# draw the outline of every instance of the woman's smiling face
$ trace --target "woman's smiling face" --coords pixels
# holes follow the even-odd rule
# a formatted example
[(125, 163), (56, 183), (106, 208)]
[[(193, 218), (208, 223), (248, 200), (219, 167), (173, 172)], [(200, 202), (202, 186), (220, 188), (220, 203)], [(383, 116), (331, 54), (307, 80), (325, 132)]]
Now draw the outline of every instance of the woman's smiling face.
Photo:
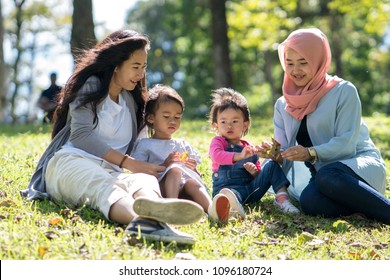
[(314, 76), (311, 68), (307, 61), (299, 54), (294, 50), (290, 48), (287, 48), (285, 54), (285, 65), (286, 73), (291, 80), (299, 87), (303, 87), (307, 85), (311, 81)]
[(133, 52), (128, 59), (123, 62), (122, 65), (118, 66), (114, 72), (112, 80), (112, 84), (118, 93), (123, 89), (127, 90), (132, 91), (140, 80), (144, 77), (146, 69), (147, 63), (147, 53), (144, 49), (140, 49)]

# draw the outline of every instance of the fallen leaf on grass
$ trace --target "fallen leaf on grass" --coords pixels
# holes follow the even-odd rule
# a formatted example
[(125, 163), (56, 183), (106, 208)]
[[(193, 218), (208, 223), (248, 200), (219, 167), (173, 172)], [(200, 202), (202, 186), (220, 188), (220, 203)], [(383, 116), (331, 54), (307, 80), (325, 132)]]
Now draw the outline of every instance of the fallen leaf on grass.
[(72, 232), (69, 230), (60, 230), (59, 229), (58, 234), (64, 236), (68, 235), (72, 235)]
[(54, 239), (55, 238), (59, 236), (54, 232), (52, 231), (48, 231), (44, 233), (45, 237), (50, 240)]
[(374, 245), (375, 249), (387, 249), (388, 248), (388, 244), (384, 243), (378, 243), (380, 244), (376, 244)]
[(298, 238), (298, 243), (301, 244), (306, 244), (310, 246), (317, 246), (321, 245), (326, 242), (325, 241), (320, 239), (315, 235), (312, 234), (308, 232), (302, 232)]
[(267, 245), (268, 245), (268, 243), (264, 241), (253, 241), (253, 244), (262, 246)]
[(48, 248), (45, 246), (39, 246), (38, 249), (38, 253), (41, 258), (43, 258), (44, 255), (48, 252)]
[(356, 260), (361, 260), (363, 259), (361, 254), (358, 252), (349, 251), (348, 254), (350, 257)]
[(83, 236), (85, 234), (77, 229), (74, 229), (72, 232), (72, 236), (77, 237)]
[(125, 232), (124, 231), (123, 228), (119, 227), (116, 227), (114, 230), (114, 235), (117, 236), (121, 233)]
[(259, 218), (260, 219), (256, 219), (254, 222), (255, 224), (260, 225), (264, 225), (265, 223), (263, 219)]
[(301, 245), (307, 242), (317, 238), (316, 236), (308, 232), (305, 232), (305, 231), (301, 233), (298, 237), (298, 244), (302, 244)]
[(56, 225), (63, 222), (63, 219), (60, 217), (57, 217), (53, 218), (48, 221), (51, 226)]
[(280, 243), (280, 241), (278, 239), (274, 238), (270, 238), (266, 241), (256, 241), (258, 240), (253, 241), (253, 244), (262, 246), (269, 245), (275, 245)]
[(276, 244), (280, 243), (280, 240), (276, 238), (270, 238), (272, 237), (268, 238), (269, 242), (273, 243), (271, 244)]
[(180, 252), (175, 255), (174, 260), (196, 260), (196, 257), (190, 253), (184, 253)]
[(317, 238), (317, 236), (305, 231), (303, 231), (300, 236), (306, 241), (309, 241)]
[(85, 256), (85, 257), (89, 257), (89, 252), (85, 243), (83, 244), (79, 247), (79, 254)]
[(285, 254), (278, 254), (278, 259), (281, 260), (291, 260), (291, 258), (289, 254), (289, 253)]
[(84, 223), (84, 222), (80, 216), (77, 211), (74, 211), (70, 209), (66, 208), (67, 209), (62, 209), (60, 213), (63, 218), (65, 219), (69, 219), (73, 224), (78, 223)]
[(136, 246), (136, 245), (141, 243), (140, 239), (138, 239), (136, 235), (127, 235), (124, 240), (131, 246)]
[(351, 224), (343, 220), (336, 220), (332, 225), (335, 232), (339, 233), (343, 233), (349, 231), (351, 227)]
[(361, 248), (365, 248), (367, 247), (363, 244), (358, 242), (354, 242), (350, 244), (347, 244), (352, 247)]
[(70, 209), (65, 208), (67, 209), (62, 209), (60, 212), (61, 216), (65, 218), (69, 218), (68, 219), (72, 217), (73, 217), (74, 214), (72, 210)]
[(380, 255), (378, 254), (373, 250), (370, 252), (370, 256), (373, 258), (371, 259), (380, 259)]
[(318, 246), (324, 244), (324, 241), (319, 239), (313, 239), (312, 241), (308, 242), (306, 242), (307, 245), (312, 246)]
[(9, 207), (14, 206), (17, 204), (11, 200), (4, 200), (0, 202), (0, 207)]

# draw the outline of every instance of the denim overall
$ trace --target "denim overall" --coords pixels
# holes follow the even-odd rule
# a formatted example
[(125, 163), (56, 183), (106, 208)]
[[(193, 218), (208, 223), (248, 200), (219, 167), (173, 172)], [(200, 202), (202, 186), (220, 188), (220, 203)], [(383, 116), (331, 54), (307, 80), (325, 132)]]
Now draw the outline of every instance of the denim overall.
[[(226, 188), (230, 189), (234, 193), (241, 204), (254, 202), (258, 202), (264, 195), (272, 184), (272, 186), (275, 193), (283, 186), (289, 187), (290, 183), (287, 179), (278, 163), (271, 160), (264, 164), (256, 177), (254, 177), (242, 166), (247, 162), (251, 162), (255, 164), (260, 158), (256, 155), (252, 156), (229, 165), (220, 165), (218, 170), (212, 174), (213, 188), (212, 195), (213, 197), (220, 192), (221, 189)], [(226, 151), (240, 153), (244, 146), (229, 143)]]

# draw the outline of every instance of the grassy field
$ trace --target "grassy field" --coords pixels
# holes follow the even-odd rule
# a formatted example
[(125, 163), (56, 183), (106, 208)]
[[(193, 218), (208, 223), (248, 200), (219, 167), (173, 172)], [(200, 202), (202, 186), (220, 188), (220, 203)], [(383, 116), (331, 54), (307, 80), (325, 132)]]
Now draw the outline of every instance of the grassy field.
[[(26, 187), (40, 157), (50, 140), (49, 127), (21, 126), (0, 126), (0, 260), (22, 260), (44, 259), (67, 260), (71, 259), (100, 260), (112, 259), (117, 260), (133, 259), (144, 260), (169, 260), (182, 255), (184, 259), (213, 260), (227, 259), (232, 260), (284, 260), (288, 259), (301, 260), (390, 260), (390, 226), (358, 217), (346, 217), (335, 219), (285, 214), (278, 211), (272, 206), (273, 196), (268, 194), (257, 204), (246, 206), (247, 218), (243, 220), (233, 220), (228, 225), (221, 227), (204, 219), (193, 225), (177, 227), (183, 231), (191, 234), (198, 240), (194, 246), (179, 246), (175, 243), (167, 244), (130, 239), (123, 236), (124, 227), (107, 221), (100, 213), (89, 208), (69, 209), (63, 205), (57, 205), (49, 201), (28, 202), (21, 198), (18, 192)], [(211, 186), (210, 161), (207, 155), (208, 146), (212, 136), (205, 121), (191, 121), (185, 120), (177, 137), (183, 137), (199, 150), (203, 161), (200, 167), (207, 185)], [(372, 137), (384, 156), (389, 167), (390, 160), (390, 117), (365, 118), (371, 129)], [(270, 119), (254, 120), (247, 140), (257, 143), (272, 136), (272, 123)], [(388, 171), (387, 182), (389, 187), (390, 171)], [(390, 197), (390, 187), (385, 194)]]

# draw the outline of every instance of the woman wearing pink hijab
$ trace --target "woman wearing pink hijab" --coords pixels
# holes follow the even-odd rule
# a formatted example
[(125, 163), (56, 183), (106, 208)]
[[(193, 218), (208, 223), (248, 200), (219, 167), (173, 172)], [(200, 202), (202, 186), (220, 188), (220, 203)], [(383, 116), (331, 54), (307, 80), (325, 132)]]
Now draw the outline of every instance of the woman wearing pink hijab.
[[(304, 162), (310, 171), (311, 177), (300, 195), (299, 202), (304, 213), (311, 215), (322, 215), (326, 217), (335, 217), (357, 213), (361, 213), (370, 218), (390, 225), (390, 201), (383, 195), (385, 191), (386, 167), (380, 153), (370, 138), (369, 131), (361, 116), (361, 104), (357, 90), (353, 84), (338, 77), (327, 74), (331, 63), (331, 52), (327, 38), (319, 29), (312, 28), (293, 31), (284, 42), (280, 44), (278, 51), (281, 64), (285, 72), (283, 86), (283, 96), (278, 99), (275, 105), (274, 118), (274, 137), (281, 145), (283, 151), (274, 159), (280, 162), (286, 174), (290, 171), (294, 173), (293, 162)], [(301, 175), (297, 173), (292, 175), (293, 180)], [(269, 143), (264, 143), (262, 148), (269, 148)]]

